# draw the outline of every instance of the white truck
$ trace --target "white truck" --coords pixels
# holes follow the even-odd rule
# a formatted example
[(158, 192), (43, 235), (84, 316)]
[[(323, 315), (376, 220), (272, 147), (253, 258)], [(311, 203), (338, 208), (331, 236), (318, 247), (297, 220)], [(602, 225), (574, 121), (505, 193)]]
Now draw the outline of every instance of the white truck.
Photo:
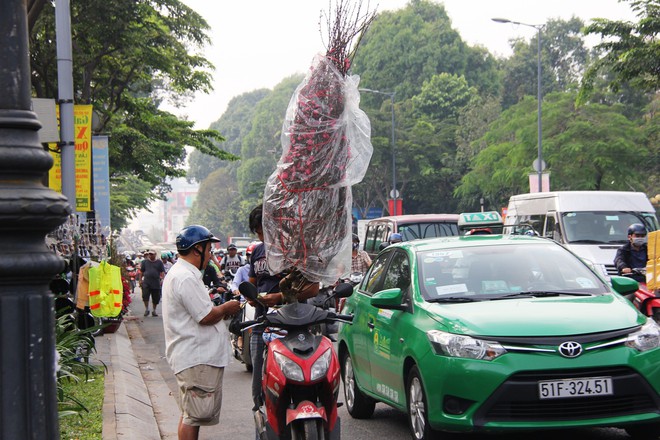
[(645, 194), (640, 192), (602, 191), (556, 191), (515, 195), (510, 198), (504, 223), (505, 227), (504, 232), (511, 234), (522, 234), (530, 231), (541, 236), (554, 239), (568, 248), (582, 258), (591, 262), (606, 275), (617, 275), (613, 262), (617, 249), (627, 242), (627, 227), (634, 223), (644, 224), (649, 232), (660, 228), (654, 208)]

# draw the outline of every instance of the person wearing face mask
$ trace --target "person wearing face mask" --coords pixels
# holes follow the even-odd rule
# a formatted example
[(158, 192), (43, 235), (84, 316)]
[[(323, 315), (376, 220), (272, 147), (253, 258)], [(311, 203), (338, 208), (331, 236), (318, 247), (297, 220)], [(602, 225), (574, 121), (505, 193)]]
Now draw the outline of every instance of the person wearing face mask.
[(368, 254), (364, 251), (359, 249), (360, 240), (357, 234), (353, 234), (352, 250), (351, 273), (361, 272), (359, 273), (365, 274), (371, 265), (372, 261)]
[(232, 300), (216, 306), (212, 302), (202, 280), (202, 273), (209, 263), (213, 242), (219, 242), (207, 228), (194, 224), (183, 229), (177, 237), (176, 242), (179, 258), (166, 275), (163, 284), (163, 304), (162, 308), (167, 360), (176, 377), (179, 390), (181, 415), (178, 427), (179, 440), (198, 439), (200, 426), (218, 425), (222, 398), (222, 385), (224, 368), (230, 361), (232, 350), (228, 328), (229, 318), (240, 311), (240, 302)]
[(627, 232), (628, 242), (617, 250), (614, 263), (620, 275), (631, 274), (630, 277), (640, 282), (645, 282), (645, 276), (641, 274), (633, 273), (632, 268), (642, 268), (646, 267), (648, 257), (647, 248), (647, 231), (644, 225), (636, 223), (629, 226)]

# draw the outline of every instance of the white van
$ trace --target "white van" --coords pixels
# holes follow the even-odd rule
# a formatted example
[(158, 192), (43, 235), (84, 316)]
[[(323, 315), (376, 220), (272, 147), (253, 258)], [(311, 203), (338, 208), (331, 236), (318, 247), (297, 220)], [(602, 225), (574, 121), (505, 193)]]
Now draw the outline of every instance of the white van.
[(558, 191), (515, 195), (510, 198), (505, 219), (505, 233), (514, 234), (522, 234), (532, 230), (544, 237), (552, 238), (567, 247), (580, 257), (593, 263), (608, 275), (617, 275), (613, 262), (617, 249), (627, 241), (627, 227), (634, 223), (643, 223), (650, 232), (660, 228), (655, 214), (655, 210), (645, 194), (640, 192), (596, 191)]

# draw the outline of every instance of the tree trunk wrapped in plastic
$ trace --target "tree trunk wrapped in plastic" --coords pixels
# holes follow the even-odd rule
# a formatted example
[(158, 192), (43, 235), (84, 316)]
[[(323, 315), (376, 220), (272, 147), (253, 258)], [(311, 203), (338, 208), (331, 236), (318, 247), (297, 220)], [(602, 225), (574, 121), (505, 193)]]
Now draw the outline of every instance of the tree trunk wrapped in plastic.
[(269, 270), (274, 273), (296, 268), (310, 281), (320, 281), (331, 283), (350, 271), (351, 257), (352, 194), (350, 186), (361, 181), (367, 169), (373, 150), (370, 139), (370, 122), (365, 113), (359, 109), (358, 76), (343, 75), (330, 57), (320, 55), (315, 58), (309, 73), (296, 90), (289, 104), (282, 130), (282, 154), (275, 171), (268, 179), (264, 196), (263, 226)]

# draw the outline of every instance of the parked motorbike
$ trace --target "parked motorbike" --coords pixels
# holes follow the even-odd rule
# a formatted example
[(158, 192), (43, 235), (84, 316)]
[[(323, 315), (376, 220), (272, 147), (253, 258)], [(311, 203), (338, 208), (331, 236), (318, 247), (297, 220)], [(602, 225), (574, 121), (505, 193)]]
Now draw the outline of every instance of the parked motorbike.
[[(286, 334), (267, 343), (265, 352), (262, 385), (264, 405), (255, 413), (255, 424), (262, 440), (276, 440), (280, 439), (303, 440), (317, 439), (326, 440), (340, 439), (340, 420), (337, 413), (340, 378), (340, 367), (333, 344), (327, 337), (313, 333), (312, 328), (319, 323), (338, 322), (351, 323), (353, 316), (337, 314), (306, 303), (295, 303), (286, 305), (254, 321), (247, 321), (242, 324), (243, 329), (261, 326), (267, 331), (276, 329)], [(243, 296), (259, 303), (256, 287), (245, 281), (238, 287)], [(353, 288), (348, 284), (339, 284), (335, 289), (335, 295), (340, 298), (350, 296)]]
[[(652, 317), (656, 322), (660, 323), (660, 290), (653, 291), (647, 287), (646, 283), (639, 282), (639, 289), (634, 294), (632, 301), (636, 308), (642, 312), (645, 316)], [(646, 276), (646, 268), (633, 268), (632, 271), (631, 276), (638, 275)]]

